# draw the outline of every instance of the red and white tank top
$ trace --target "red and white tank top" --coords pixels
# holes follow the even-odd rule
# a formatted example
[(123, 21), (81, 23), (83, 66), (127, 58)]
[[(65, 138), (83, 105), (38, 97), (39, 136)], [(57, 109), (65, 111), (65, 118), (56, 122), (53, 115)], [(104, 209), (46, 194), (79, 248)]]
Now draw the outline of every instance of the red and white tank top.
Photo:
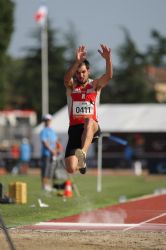
[(97, 107), (99, 102), (100, 92), (95, 90), (92, 83), (94, 81), (91, 79), (89, 79), (87, 84), (84, 86), (78, 85), (74, 85), (73, 89), (67, 94), (68, 111), (69, 115), (70, 125), (75, 125), (84, 123), (85, 118), (91, 118), (97, 121)]

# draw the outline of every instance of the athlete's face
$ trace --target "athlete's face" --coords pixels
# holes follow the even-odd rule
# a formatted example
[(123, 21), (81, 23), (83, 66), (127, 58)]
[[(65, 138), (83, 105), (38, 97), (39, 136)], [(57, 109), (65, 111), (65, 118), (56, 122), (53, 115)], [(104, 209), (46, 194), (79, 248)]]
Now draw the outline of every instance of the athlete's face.
[(77, 70), (75, 75), (77, 80), (79, 84), (85, 84), (87, 81), (89, 77), (89, 73), (90, 73), (89, 69), (86, 68), (86, 64), (85, 66), (84, 64), (77, 69), (79, 70)]

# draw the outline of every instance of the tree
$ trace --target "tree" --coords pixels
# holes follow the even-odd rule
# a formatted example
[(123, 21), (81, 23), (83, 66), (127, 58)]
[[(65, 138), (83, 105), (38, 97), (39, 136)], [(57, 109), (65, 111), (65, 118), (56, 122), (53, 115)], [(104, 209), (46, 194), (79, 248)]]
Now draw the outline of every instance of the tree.
[[(37, 41), (38, 46), (27, 50), (27, 55), (22, 61), (20, 72), (19, 76), (12, 82), (14, 86), (17, 91), (14, 105), (20, 108), (30, 108), (36, 110), (40, 120), (41, 118), (41, 58), (41, 38), (40, 30), (32, 32), (32, 35)], [(58, 45), (58, 41), (57, 37), (59, 32), (52, 29), (50, 23), (48, 25), (48, 64), (49, 73), (48, 71), (49, 77), (49, 109), (50, 113), (54, 113), (63, 106), (64, 106), (66, 102), (65, 89), (63, 83), (63, 78), (66, 66), (65, 55), (66, 49), (64, 45)]]
[(7, 75), (6, 73), (7, 69), (6, 65), (8, 65), (10, 61), (10, 59), (7, 55), (7, 51), (10, 41), (13, 30), (13, 15), (14, 5), (12, 1), (8, 0), (0, 0), (0, 39), (0, 67), (1, 71), (0, 78), (0, 108), (4, 108), (5, 104), (5, 85), (7, 81)]
[[(123, 28), (125, 35), (125, 43), (119, 47), (118, 52), (120, 60), (120, 66), (114, 69), (114, 79), (113, 83), (107, 86), (103, 92), (102, 99), (103, 102), (108, 101), (108, 100), (113, 103), (138, 103), (155, 102), (155, 94), (152, 85), (148, 84), (145, 70), (146, 60), (146, 56), (139, 52), (135, 44), (131, 38), (127, 30)], [(108, 97), (108, 93), (110, 93), (109, 95)]]
[(152, 30), (151, 33), (151, 37), (153, 38), (154, 42), (154, 44), (148, 46), (147, 53), (146, 51), (145, 57), (146, 55), (146, 60), (147, 64), (153, 65), (159, 67), (159, 66), (163, 66), (166, 67), (166, 37), (162, 36), (158, 31), (154, 30)]

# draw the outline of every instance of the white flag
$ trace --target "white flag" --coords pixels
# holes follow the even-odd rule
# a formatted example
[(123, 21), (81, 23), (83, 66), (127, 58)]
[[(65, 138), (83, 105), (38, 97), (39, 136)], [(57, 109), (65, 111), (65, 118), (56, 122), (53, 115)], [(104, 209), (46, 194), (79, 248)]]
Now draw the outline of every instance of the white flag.
[(41, 5), (35, 14), (34, 19), (35, 17), (36, 22), (38, 23), (42, 26), (44, 26), (44, 24), (45, 24), (47, 19), (48, 11), (46, 6), (42, 5), (42, 7)]

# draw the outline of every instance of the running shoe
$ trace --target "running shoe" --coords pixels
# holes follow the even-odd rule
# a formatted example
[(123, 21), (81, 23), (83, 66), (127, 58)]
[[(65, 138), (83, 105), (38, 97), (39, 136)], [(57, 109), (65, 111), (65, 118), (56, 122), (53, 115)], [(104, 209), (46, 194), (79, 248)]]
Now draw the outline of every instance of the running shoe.
[(85, 163), (86, 157), (86, 153), (81, 149), (76, 149), (75, 154), (78, 160), (78, 167), (81, 174), (85, 174), (86, 172), (86, 161)]
[(86, 164), (85, 163), (85, 167), (81, 168), (79, 168), (79, 172), (82, 174), (85, 174), (87, 170)]

